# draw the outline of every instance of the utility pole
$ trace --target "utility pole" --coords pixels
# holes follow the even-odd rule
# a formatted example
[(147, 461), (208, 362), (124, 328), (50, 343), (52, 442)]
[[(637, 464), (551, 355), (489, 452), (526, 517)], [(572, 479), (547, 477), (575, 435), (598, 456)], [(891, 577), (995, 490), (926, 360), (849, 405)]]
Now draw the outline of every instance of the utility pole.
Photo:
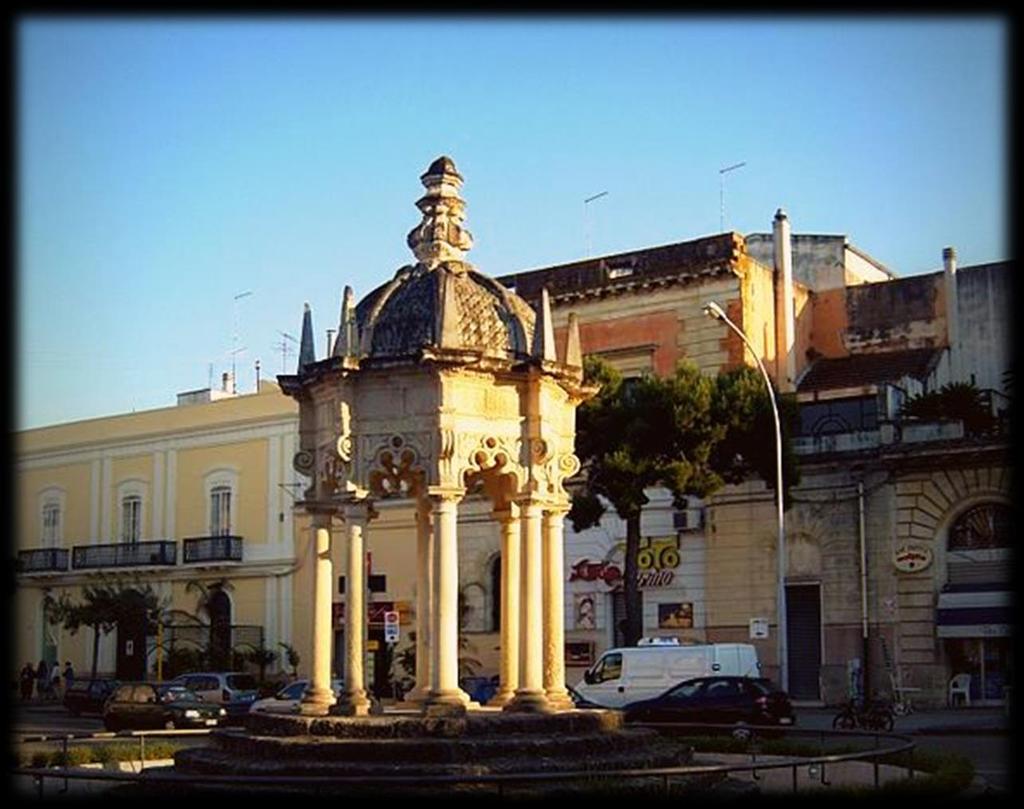
[(720, 232), (725, 232), (725, 214), (724, 191), (724, 175), (727, 173), (745, 166), (746, 162), (742, 162), (723, 168), (719, 170), (720, 180)]
[(584, 208), (585, 245), (585, 257), (589, 257), (591, 250), (591, 242), (589, 220), (589, 203), (602, 197), (608, 195), (609, 191), (603, 191), (596, 194), (583, 200)]

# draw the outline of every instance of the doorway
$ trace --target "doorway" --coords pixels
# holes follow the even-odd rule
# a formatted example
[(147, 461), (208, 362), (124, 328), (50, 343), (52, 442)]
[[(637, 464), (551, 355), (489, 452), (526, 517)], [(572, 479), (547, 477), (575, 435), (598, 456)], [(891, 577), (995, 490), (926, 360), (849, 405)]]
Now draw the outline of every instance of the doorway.
[(788, 693), (792, 699), (820, 701), (820, 677), (822, 657), (821, 636), (821, 607), (820, 584), (786, 585), (787, 648), (788, 666)]

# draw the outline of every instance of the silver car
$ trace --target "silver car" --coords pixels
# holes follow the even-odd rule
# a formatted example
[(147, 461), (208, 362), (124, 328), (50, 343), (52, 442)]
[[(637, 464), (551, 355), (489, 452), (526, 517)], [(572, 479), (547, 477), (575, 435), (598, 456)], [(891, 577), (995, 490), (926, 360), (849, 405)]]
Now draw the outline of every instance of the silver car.
[[(258, 700), (252, 703), (249, 709), (249, 713), (294, 713), (309, 683), (309, 679), (299, 679), (285, 686), (272, 697)], [(335, 678), (332, 682), (332, 689), (336, 698), (340, 697), (344, 685), (342, 681)]]

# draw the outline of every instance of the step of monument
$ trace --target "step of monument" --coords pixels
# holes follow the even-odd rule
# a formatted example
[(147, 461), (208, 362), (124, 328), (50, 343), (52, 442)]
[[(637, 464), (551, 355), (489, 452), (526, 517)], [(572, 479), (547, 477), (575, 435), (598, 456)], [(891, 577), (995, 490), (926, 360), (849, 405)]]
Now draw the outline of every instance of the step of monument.
[(318, 736), (338, 738), (441, 738), (525, 734), (579, 733), (612, 731), (623, 727), (622, 713), (614, 711), (568, 711), (554, 714), (484, 713), (470, 712), (460, 717), (443, 717), (431, 718), (415, 715), (348, 717), (336, 716), (314, 717), (285, 714), (259, 714), (248, 716), (245, 727), (258, 736)]
[(387, 756), (407, 762), (448, 763), (486, 761), (510, 755), (542, 759), (588, 758), (646, 749), (657, 735), (653, 730), (631, 729), (609, 732), (547, 735), (537, 734), (513, 734), (443, 738), (328, 738), (313, 736), (260, 736), (244, 731), (220, 731), (213, 738), (215, 748), (230, 754), (271, 760), (376, 761)]
[(533, 756), (510, 753), (487, 761), (438, 761), (406, 760), (396, 751), (379, 750), (378, 758), (370, 760), (305, 759), (250, 757), (235, 752), (208, 748), (191, 748), (175, 753), (175, 769), (179, 772), (200, 774), (293, 777), (311, 777), (411, 779), (427, 776), (447, 776), (524, 773), (587, 772), (595, 776), (616, 770), (682, 766), (692, 761), (692, 748), (653, 740), (645, 748), (626, 751), (606, 751), (602, 754), (583, 756)]

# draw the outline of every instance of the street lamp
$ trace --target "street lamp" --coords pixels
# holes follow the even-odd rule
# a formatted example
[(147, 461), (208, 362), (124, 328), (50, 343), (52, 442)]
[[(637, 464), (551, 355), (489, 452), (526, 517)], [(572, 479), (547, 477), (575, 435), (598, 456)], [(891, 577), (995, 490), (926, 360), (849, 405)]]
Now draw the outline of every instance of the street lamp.
[(781, 426), (774, 388), (764, 366), (743, 331), (730, 320), (723, 309), (715, 301), (709, 301), (703, 308), (704, 313), (708, 316), (723, 322), (737, 334), (750, 351), (764, 379), (769, 391), (775, 427), (776, 449), (776, 469), (778, 568), (777, 579), (778, 641), (778, 653), (780, 669), (780, 687), (788, 693), (788, 662), (785, 581), (786, 563), (783, 495)]

